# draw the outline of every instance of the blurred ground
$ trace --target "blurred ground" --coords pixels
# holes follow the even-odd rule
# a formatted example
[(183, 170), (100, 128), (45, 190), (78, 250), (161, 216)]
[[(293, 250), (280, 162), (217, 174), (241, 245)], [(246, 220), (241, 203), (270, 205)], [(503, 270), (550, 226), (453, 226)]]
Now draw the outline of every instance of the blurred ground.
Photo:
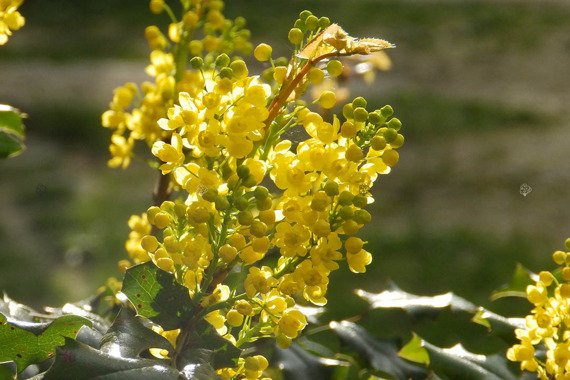
[[(354, 96), (365, 95), (371, 105), (391, 104), (403, 122), (406, 145), (401, 149), (401, 161), (391, 174), (378, 180), (373, 222), (365, 231), (375, 260), (366, 275), (356, 276), (341, 272), (333, 277), (331, 291), (340, 295), (329, 302), (332, 315), (342, 316), (359, 305), (345, 284), (379, 291), (390, 278), (406, 290), (425, 294), (450, 290), (485, 305), (490, 291), (506, 282), (517, 261), (536, 271), (550, 267), (550, 255), (570, 234), (570, 218), (566, 210), (570, 200), (570, 177), (568, 153), (570, 142), (570, 76), (566, 75), (570, 54), (570, 8), (566, 2), (478, 1), (359, 1), (347, 7), (346, 2), (333, 0), (280, 2), (229, 0), (227, 14), (247, 16), (254, 42), (271, 41), (277, 51), (288, 54), (286, 33), (299, 11), (305, 8), (329, 17), (355, 36), (380, 36), (398, 45), (391, 53), (394, 69), (381, 75), (371, 88), (358, 81), (351, 84)], [(148, 14), (146, 2), (136, 0), (84, 2), (56, 0), (48, 2), (27, 2), (22, 9), (28, 23), (0, 53), (0, 100), (28, 112), (28, 149), (22, 156), (0, 163), (0, 207), (4, 217), (0, 219), (0, 287), (15, 299), (36, 304), (54, 304), (88, 295), (111, 274), (118, 275), (115, 264), (124, 255), (122, 246), (128, 232), (126, 222), (130, 214), (142, 212), (148, 204), (154, 175), (139, 162), (124, 173), (105, 168), (108, 132), (99, 126), (99, 116), (110, 99), (113, 88), (127, 81), (143, 81), (147, 50), (141, 33), (147, 23), (167, 21)], [(520, 194), (519, 187), (526, 182), (533, 190), (526, 197)]]

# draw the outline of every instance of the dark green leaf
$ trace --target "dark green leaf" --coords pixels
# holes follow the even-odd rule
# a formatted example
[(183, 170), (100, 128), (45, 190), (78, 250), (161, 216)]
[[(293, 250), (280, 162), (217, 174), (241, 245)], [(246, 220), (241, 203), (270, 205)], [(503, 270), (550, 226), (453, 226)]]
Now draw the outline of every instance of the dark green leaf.
[(5, 158), (13, 156), (21, 152), (24, 147), (23, 143), (24, 135), (24, 127), (22, 121), (22, 114), (15, 108), (5, 105), (0, 105), (0, 158)]
[(295, 343), (287, 349), (276, 348), (274, 359), (276, 366), (281, 367), (286, 379), (300, 379), (323, 380), (331, 379), (333, 371), (339, 366), (348, 367), (350, 363), (328, 358), (323, 358), (310, 353)]
[[(405, 345), (402, 351), (421, 353), (418, 357), (406, 357), (406, 359), (429, 364), (429, 368), (439, 375), (443, 375), (452, 378), (470, 379), (507, 380), (513, 380), (516, 378), (509, 370), (506, 364), (506, 360), (503, 356), (498, 354), (489, 356), (479, 355), (466, 351), (460, 344), (450, 348), (439, 348), (414, 335), (411, 341)], [(426, 362), (424, 355), (429, 353), (429, 360)]]
[(331, 322), (330, 326), (345, 344), (360, 354), (362, 358), (366, 360), (369, 366), (376, 371), (400, 379), (423, 379), (426, 375), (426, 370), (422, 368), (407, 362), (398, 356), (399, 347), (392, 341), (380, 340), (373, 337), (363, 328), (351, 322), (345, 321), (339, 322)]
[(106, 354), (127, 358), (137, 358), (141, 352), (150, 348), (158, 348), (167, 350), (172, 353), (173, 348), (169, 342), (163, 337), (145, 326), (127, 309), (123, 308), (118, 314), (109, 330), (103, 337), (101, 341), (101, 351)]
[(242, 351), (231, 343), (231, 342), (220, 336), (210, 324), (204, 321), (200, 321), (192, 331), (187, 345), (188, 349), (184, 350), (179, 357), (183, 368), (190, 366), (202, 366), (206, 364), (210, 365), (215, 369), (234, 366)]
[(166, 365), (163, 361), (150, 359), (141, 359), (121, 358), (109, 355), (71, 339), (66, 339), (65, 346), (59, 347), (56, 351), (55, 362), (43, 376), (42, 380), (74, 380), (78, 379), (117, 380), (152, 380), (156, 379), (175, 380), (179, 378), (180, 372), (172, 367)]
[(526, 268), (521, 264), (517, 263), (515, 270), (508, 284), (497, 290), (493, 292), (490, 297), (493, 301), (501, 298), (510, 297), (517, 297), (526, 298), (526, 286), (533, 284), (538, 280), (538, 276)]
[(420, 296), (408, 293), (396, 288), (375, 294), (367, 292), (363, 290), (357, 290), (356, 293), (361, 297), (370, 303), (371, 307), (375, 309), (380, 309), (397, 308), (405, 311), (417, 318), (425, 314), (432, 315), (440, 312), (444, 310), (449, 310), (452, 312), (464, 312), (473, 315), (472, 321), (499, 333), (510, 332), (514, 329), (524, 326), (524, 320), (520, 318), (507, 318), (499, 315), (474, 304), (450, 292), (444, 294), (433, 296)]
[(65, 337), (75, 337), (80, 329), (83, 325), (90, 325), (89, 321), (81, 317), (71, 315), (59, 317), (50, 323), (42, 324), (38, 324), (28, 323), (27, 330), (19, 327), (11, 323), (4, 315), (0, 314), (0, 362), (5, 361), (15, 361), (19, 373), (25, 369), (28, 365), (41, 362), (53, 356), (54, 351), (56, 347), (64, 344)]
[(192, 315), (193, 307), (188, 293), (188, 289), (177, 283), (173, 275), (156, 267), (151, 261), (146, 263), (137, 265), (128, 269), (124, 278), (122, 291), (129, 299), (133, 304), (138, 314), (143, 316), (162, 326), (166, 330), (170, 330), (178, 328)]

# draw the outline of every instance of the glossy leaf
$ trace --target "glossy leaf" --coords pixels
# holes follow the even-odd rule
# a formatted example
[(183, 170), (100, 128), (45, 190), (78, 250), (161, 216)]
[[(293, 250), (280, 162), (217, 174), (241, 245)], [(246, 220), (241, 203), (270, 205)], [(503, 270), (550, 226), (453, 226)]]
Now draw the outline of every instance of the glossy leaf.
[(109, 380), (113, 379), (130, 380), (150, 380), (155, 379), (174, 380), (179, 379), (180, 372), (159, 359), (121, 358), (107, 354), (71, 339), (66, 339), (66, 345), (57, 349), (54, 363), (47, 372), (36, 378), (46, 380), (65, 380), (88, 379)]
[[(494, 355), (488, 356), (475, 354), (467, 351), (459, 344), (450, 348), (441, 348), (433, 345), (415, 335), (411, 341), (404, 346), (400, 352), (401, 356), (407, 359), (427, 366), (440, 376), (465, 379), (514, 380), (516, 377), (509, 370), (506, 363), (506, 359), (501, 355)], [(426, 354), (428, 357), (426, 361)]]
[(160, 325), (166, 330), (178, 329), (192, 314), (193, 307), (188, 294), (188, 289), (177, 283), (173, 275), (156, 267), (152, 262), (148, 262), (129, 268), (126, 272), (123, 284), (122, 292), (126, 295), (133, 304), (138, 314), (147, 318)]
[(399, 347), (392, 341), (376, 339), (372, 336), (363, 328), (351, 322), (345, 321), (340, 322), (331, 322), (330, 327), (337, 334), (341, 340), (352, 349), (359, 353), (372, 369), (382, 374), (388, 375), (394, 378), (411, 379), (423, 379), (426, 375), (426, 371), (422, 368), (407, 362), (398, 355)]
[(200, 321), (192, 331), (188, 341), (187, 349), (182, 352), (180, 360), (182, 364), (182, 368), (190, 368), (193, 366), (202, 367), (207, 364), (212, 366), (213, 369), (217, 369), (234, 366), (242, 351), (231, 343), (231, 342), (220, 336), (210, 324), (204, 321)]
[(323, 380), (331, 379), (333, 371), (339, 366), (348, 367), (350, 363), (330, 358), (325, 358), (314, 355), (308, 352), (296, 343), (294, 343), (287, 349), (276, 348), (274, 356), (274, 360), (277, 367), (281, 368), (286, 379), (300, 379)]
[(535, 283), (538, 279), (538, 275), (537, 275), (526, 268), (521, 264), (517, 263), (515, 270), (508, 284), (497, 290), (492, 293), (490, 299), (494, 301), (501, 298), (510, 297), (515, 297), (526, 298), (526, 288), (527, 286)]
[(16, 364), (18, 373), (24, 370), (28, 365), (41, 362), (53, 356), (56, 347), (64, 344), (65, 337), (75, 337), (78, 333), (81, 327), (85, 325), (90, 325), (89, 321), (81, 317), (69, 315), (60, 317), (49, 323), (29, 323), (22, 322), (17, 326), (11, 322), (4, 315), (0, 314), (0, 362), (5, 361), (12, 361)]
[(428, 352), (422, 345), (421, 339), (414, 333), (412, 338), (398, 353), (399, 356), (405, 359), (410, 361), (428, 366), (430, 361)]
[(465, 299), (450, 292), (444, 294), (433, 296), (420, 296), (405, 292), (395, 287), (394, 289), (384, 291), (380, 293), (370, 293), (363, 290), (357, 290), (356, 293), (370, 304), (372, 309), (383, 309), (396, 308), (401, 309), (416, 317), (423, 315), (423, 314), (430, 315), (446, 310), (453, 312), (464, 312), (473, 315), (472, 321), (484, 326), (488, 329), (499, 333), (510, 332), (514, 329), (524, 326), (524, 319), (520, 318), (506, 318), (474, 304)]
[(24, 146), (23, 142), (24, 136), (24, 127), (22, 121), (23, 115), (16, 109), (6, 105), (0, 105), (0, 158), (7, 158), (18, 154), (23, 150)]
[(101, 351), (112, 356), (117, 356), (125, 358), (137, 358), (141, 352), (151, 348), (159, 348), (172, 352), (173, 348), (170, 343), (166, 339), (149, 328), (145, 327), (128, 309), (124, 308), (118, 314), (108, 332), (101, 338)]

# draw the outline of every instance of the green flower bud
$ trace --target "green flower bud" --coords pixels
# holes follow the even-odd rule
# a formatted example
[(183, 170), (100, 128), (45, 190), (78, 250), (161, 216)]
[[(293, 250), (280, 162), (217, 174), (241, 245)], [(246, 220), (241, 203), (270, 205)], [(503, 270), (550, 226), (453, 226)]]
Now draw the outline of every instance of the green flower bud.
[(352, 104), (355, 109), (360, 107), (365, 108), (366, 108), (367, 104), (367, 102), (365, 98), (361, 97), (358, 97), (353, 100)]
[(246, 226), (244, 225), (249, 225), (253, 222), (254, 218), (252, 213), (249, 211), (240, 211), (237, 215), (237, 219), (240, 224)]
[(395, 140), (398, 134), (396, 130), (391, 128), (386, 128), (388, 129), (383, 130), (383, 135), (386, 141), (386, 142), (390, 143)]
[(386, 146), (387, 143), (386, 142), (385, 138), (382, 136), (377, 135), (373, 137), (370, 143), (371, 148), (378, 151), (383, 150)]
[(304, 10), (299, 14), (300, 20), (304, 22), (308, 17), (312, 15), (312, 12), (308, 10)]
[(368, 121), (373, 124), (375, 125), (379, 125), (384, 119), (381, 114), (377, 111), (375, 111), (368, 114)]
[(328, 180), (325, 184), (323, 189), (328, 196), (335, 196), (339, 194), (339, 188), (338, 183), (332, 180)]
[(382, 107), (380, 111), (381, 111), (382, 116), (385, 116), (383, 117), (387, 118), (393, 115), (393, 108), (389, 105), (384, 105), (386, 106)]
[(400, 120), (396, 118), (393, 118), (387, 123), (387, 127), (393, 129), (397, 131), (399, 131), (402, 125), (401, 121)]
[(368, 113), (365, 108), (361, 107), (359, 107), (354, 109), (353, 116), (354, 120), (358, 122), (364, 122), (366, 121), (368, 117)]
[(306, 28), (311, 31), (317, 29), (319, 26), (319, 21), (317, 17), (313, 15), (310, 15), (305, 21)]
[(239, 79), (242, 79), (248, 76), (248, 71), (246, 63), (242, 60), (236, 60), (232, 62), (231, 61), (230, 67), (232, 70), (235, 77)]
[(288, 38), (291, 43), (295, 45), (298, 45), (302, 43), (304, 36), (304, 34), (301, 29), (297, 28), (293, 28), (289, 31), (288, 36)]
[(352, 119), (354, 115), (354, 109), (352, 105), (352, 104), (348, 103), (350, 104), (345, 104), (342, 111), (343, 115), (346, 119)]
[(269, 191), (266, 187), (262, 186), (257, 186), (253, 193), (255, 198), (258, 199), (264, 199), (269, 197)]
[(235, 200), (234, 204), (237, 210), (242, 211), (247, 209), (249, 205), (249, 201), (244, 197), (240, 197)]
[(396, 138), (389, 144), (393, 147), (391, 148), (399, 148), (404, 145), (404, 140), (405, 142), (404, 136), (401, 134), (397, 134)]
[(220, 68), (228, 66), (230, 62), (230, 58), (229, 57), (226, 53), (223, 53), (218, 56), (217, 57), (215, 61), (215, 66)]
[(352, 201), (353, 205), (359, 208), (365, 208), (368, 202), (367, 196), (360, 194), (355, 196), (354, 197)]
[(329, 18), (324, 16), (320, 18), (318, 23), (320, 28), (324, 29), (331, 25), (331, 22)]
[(326, 68), (328, 72), (331, 77), (337, 77), (342, 74), (343, 70), (343, 64), (338, 60), (330, 60), (327, 64)]
[(197, 70), (202, 68), (204, 66), (204, 62), (202, 58), (200, 57), (193, 57), (190, 61), (190, 63), (191, 67)]
[(346, 191), (341, 192), (338, 198), (338, 203), (342, 206), (346, 206), (351, 205), (354, 198), (354, 196), (351, 192), (344, 190)]
[(233, 70), (229, 67), (225, 67), (220, 70), (220, 77), (223, 78), (232, 78), (234, 75)]
[(254, 51), (254, 58), (261, 62), (268, 61), (271, 57), (272, 52), (272, 48), (269, 44), (261, 43), (256, 47)]
[(268, 228), (266, 224), (260, 221), (256, 220), (250, 225), (250, 232), (253, 236), (258, 237), (262, 237), (266, 235), (267, 231)]
[(370, 222), (371, 220), (371, 215), (368, 211), (360, 209), (354, 212), (354, 216), (353, 219), (359, 224), (366, 224)]
[(355, 144), (351, 144), (345, 153), (345, 158), (349, 161), (355, 162), (359, 162), (363, 157), (364, 155), (362, 149)]
[(348, 220), (352, 219), (354, 214), (353, 210), (351, 206), (342, 206), (337, 214), (344, 220)]
[(257, 183), (256, 179), (252, 176), (250, 176), (245, 179), (244, 179), (242, 183), (244, 187), (249, 188), (250, 188), (256, 185)]
[(246, 165), (242, 165), (238, 167), (236, 171), (237, 174), (240, 179), (244, 179), (250, 176), (250, 169)]
[(261, 199), (256, 199), (256, 206), (259, 211), (263, 211), (271, 209), (273, 205), (272, 199), (269, 197)]
[(396, 165), (399, 160), (399, 155), (397, 151), (393, 150), (388, 150), (390, 151), (385, 151), (381, 157), (383, 162), (387, 165), (391, 167)]
[(226, 196), (219, 196), (214, 200), (216, 210), (221, 211), (226, 210), (229, 206), (230, 205), (228, 200)]

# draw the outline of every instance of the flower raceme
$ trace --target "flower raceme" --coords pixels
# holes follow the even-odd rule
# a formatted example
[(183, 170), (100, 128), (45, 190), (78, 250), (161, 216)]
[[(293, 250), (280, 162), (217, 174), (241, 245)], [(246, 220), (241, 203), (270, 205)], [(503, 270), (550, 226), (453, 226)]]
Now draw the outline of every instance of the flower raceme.
[[(400, 120), (392, 117), (393, 111), (389, 105), (373, 111), (362, 96), (342, 105), (340, 115), (332, 114), (339, 98), (334, 91), (326, 90), (312, 102), (306, 100), (305, 93), (326, 80), (334, 82), (344, 69), (342, 60), (355, 56), (373, 55), (393, 46), (384, 40), (354, 38), (324, 17), (318, 18), (307, 11), (303, 11), (288, 35), (296, 53), (289, 59), (273, 58), (272, 48), (264, 43), (253, 50), (254, 58), (271, 66), (260, 75), (251, 75), (245, 60), (229, 55), (236, 51), (251, 51), (243, 19), (226, 20), (221, 13), (222, 1), (181, 1), (184, 15), (177, 21), (165, 1), (151, 1), (151, 10), (156, 13), (166, 11), (173, 19), (166, 37), (155, 27), (147, 28), (147, 38), (153, 51), (147, 73), (156, 80), (139, 87), (130, 83), (117, 89), (109, 110), (103, 114), (103, 125), (113, 130), (110, 167), (129, 166), (134, 140), (144, 140), (159, 163), (160, 180), (166, 190), (142, 216), (133, 216), (129, 222), (132, 231), (126, 245), (131, 260), (121, 262), (121, 268), (149, 261), (175, 276), (178, 282), (186, 287), (194, 305), (200, 305), (202, 315), (219, 333), (238, 347), (247, 346), (261, 337), (274, 337), (279, 345), (287, 348), (308, 324), (305, 315), (297, 309), (296, 304), (325, 305), (330, 274), (345, 262), (354, 273), (364, 273), (372, 258), (362, 240), (354, 236), (372, 218), (366, 207), (372, 201), (370, 190), (379, 175), (388, 174), (399, 158), (397, 150), (403, 143)], [(241, 359), (236, 368), (219, 370), (224, 379), (240, 375), (253, 379), (262, 375), (268, 363), (261, 355)], [(185, 341), (175, 339), (177, 346)]]
[[(539, 378), (544, 380), (553, 378), (560, 379), (570, 378), (570, 289), (570, 251), (555, 251), (552, 256), (555, 263), (560, 266), (560, 271), (550, 272), (546, 271), (540, 272), (535, 285), (529, 285), (526, 290), (528, 300), (535, 306), (529, 315), (525, 319), (525, 328), (515, 330), (516, 338), (521, 341), (509, 349), (506, 356), (510, 360), (520, 362), (521, 369), (531, 372), (536, 372)], [(538, 346), (546, 350), (546, 357), (539, 356), (537, 350)], [(570, 250), (570, 237), (566, 242), (566, 250)]]

